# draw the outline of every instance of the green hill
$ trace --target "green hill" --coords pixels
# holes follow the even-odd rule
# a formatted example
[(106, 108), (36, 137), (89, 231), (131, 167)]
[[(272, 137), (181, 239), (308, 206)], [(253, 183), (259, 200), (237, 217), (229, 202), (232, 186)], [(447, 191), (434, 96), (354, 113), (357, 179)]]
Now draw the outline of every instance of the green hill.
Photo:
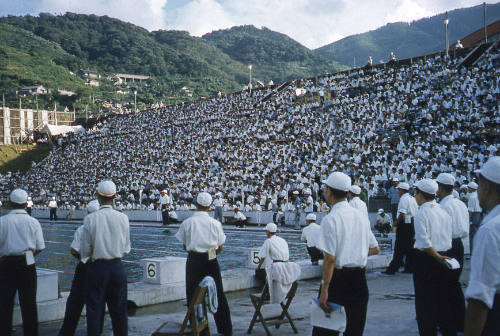
[[(372, 56), (375, 64), (382, 60), (387, 61), (391, 50), (395, 53), (398, 59), (402, 59), (417, 56), (433, 53), (444, 49), (445, 34), (443, 21), (445, 13), (407, 23), (400, 22), (388, 24), (378, 29), (361, 34), (350, 36), (314, 50), (317, 54), (346, 65), (353, 66), (355, 56), (357, 67), (366, 64), (368, 57)], [(450, 45), (456, 41), (483, 27), (483, 5), (455, 10), (449, 12), (449, 35)], [(487, 24), (500, 20), (500, 3), (487, 5)]]
[(291, 79), (308, 77), (329, 72), (335, 72), (346, 68), (336, 62), (329, 61), (321, 56), (317, 55), (313, 52), (288, 36), (265, 28), (259, 29), (251, 25), (245, 25), (217, 31), (204, 35), (203, 39), (212, 43), (232, 58), (247, 65), (252, 64), (255, 77), (267, 83), (271, 78), (275, 82), (279, 82)]

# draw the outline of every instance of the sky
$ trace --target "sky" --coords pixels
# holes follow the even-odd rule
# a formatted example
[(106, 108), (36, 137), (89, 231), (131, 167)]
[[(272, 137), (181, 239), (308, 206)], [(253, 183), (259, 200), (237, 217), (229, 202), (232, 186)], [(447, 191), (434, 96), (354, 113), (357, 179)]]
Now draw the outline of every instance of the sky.
[[(484, 3), (480, 0), (0, 0), (0, 16), (13, 15), (36, 15), (42, 12), (61, 14), (68, 12), (87, 14), (106, 15), (141, 26), (151, 31), (161, 29), (187, 30), (192, 36), (199, 36), (212, 31), (250, 23), (259, 28), (264, 26), (270, 29), (286, 34), (309, 48), (314, 49), (333, 42), (347, 36), (372, 30), (391, 22), (403, 21), (408, 22), (458, 8), (475, 6)], [(486, 3), (495, 3), (499, 0), (493, 0)]]

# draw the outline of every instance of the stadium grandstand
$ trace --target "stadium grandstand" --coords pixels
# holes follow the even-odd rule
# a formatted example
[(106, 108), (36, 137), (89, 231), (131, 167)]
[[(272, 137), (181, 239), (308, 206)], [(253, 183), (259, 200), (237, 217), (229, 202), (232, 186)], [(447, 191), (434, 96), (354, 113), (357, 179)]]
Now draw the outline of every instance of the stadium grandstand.
[[(423, 177), (434, 177), (441, 172), (455, 172), (460, 196), (465, 198), (467, 191), (459, 189), (474, 179), (473, 171), (499, 150), (500, 99), (499, 78), (500, 66), (499, 41), (482, 46), (480, 53), (473, 47), (456, 50), (447, 58), (441, 53), (284, 83), (125, 115), (109, 116), (98, 125), (82, 134), (67, 137), (64, 144), (25, 174), (17, 174), (3, 183), (3, 194), (7, 195), (13, 185), (29, 190), (36, 207), (44, 207), (51, 195), (80, 207), (93, 198), (96, 184), (105, 177), (114, 180), (119, 190), (118, 199), (126, 209), (156, 208), (161, 190), (168, 189), (176, 210), (191, 210), (193, 197), (200, 191), (220, 193), (226, 201), (226, 209), (237, 207), (244, 211), (281, 209), (286, 212), (295, 207), (303, 207), (310, 191), (316, 211), (328, 211), (321, 197), (321, 181), (333, 170), (345, 171), (363, 191), (362, 196), (371, 202), (379, 198), (386, 198), (394, 178), (411, 184)], [(298, 191), (301, 202), (292, 202), (293, 191)]]

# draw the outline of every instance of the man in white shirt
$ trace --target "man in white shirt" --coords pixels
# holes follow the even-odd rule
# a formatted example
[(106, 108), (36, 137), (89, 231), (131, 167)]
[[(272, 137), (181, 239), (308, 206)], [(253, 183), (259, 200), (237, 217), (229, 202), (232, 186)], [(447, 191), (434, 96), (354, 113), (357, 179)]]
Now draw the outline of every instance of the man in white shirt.
[(267, 282), (266, 281), (266, 267), (275, 262), (284, 262), (288, 261), (289, 257), (289, 253), (288, 246), (287, 242), (282, 238), (277, 235), (277, 228), (276, 224), (272, 223), (268, 223), (264, 229), (266, 233), (267, 238), (264, 242), (259, 251), (258, 255), (260, 260), (258, 265), (255, 271), (255, 275), (257, 279), (263, 283)]
[(479, 202), (477, 193), (478, 185), (474, 182), (470, 182), (467, 186), (469, 191), (468, 204), (469, 217), (471, 222), (470, 227), (470, 246), (472, 252), (473, 250), (474, 236), (479, 228), (481, 222), (482, 216), (482, 209)]
[(209, 216), (210, 207), (212, 203), (212, 199), (211, 195), (205, 192), (200, 192), (196, 199), (196, 211), (193, 215), (182, 222), (175, 236), (188, 252), (188, 258), (186, 264), (186, 294), (188, 306), (190, 303), (196, 288), (205, 276), (210, 276), (214, 279), (217, 289), (218, 309), (214, 316), (217, 327), (219, 333), (225, 335), (232, 335), (232, 325), (229, 307), (223, 288), (222, 280), (217, 255), (221, 250), (226, 238), (221, 223), (215, 219)]
[[(321, 233), (319, 237), (317, 246), (324, 254), (323, 271), (320, 290), (319, 303), (323, 310), (328, 311), (327, 301), (336, 303), (345, 307), (347, 318), (347, 326), (344, 334), (361, 336), (364, 330), (369, 293), (366, 281), (365, 270), (368, 256), (379, 253), (378, 244), (371, 230), (368, 218), (358, 210), (348, 205), (346, 198), (351, 186), (351, 180), (346, 174), (339, 172), (334, 172), (323, 182), (325, 187), (324, 194), (327, 202), (331, 209), (329, 214), (322, 219), (321, 226)], [(336, 335), (339, 333), (321, 328), (314, 327), (311, 335)]]
[(45, 247), (41, 226), (38, 220), (28, 215), (25, 210), (28, 196), (25, 190), (15, 188), (10, 195), (11, 211), (7, 215), (0, 217), (0, 335), (10, 336), (12, 332), (12, 320), (15, 291), (19, 292), (19, 301), (22, 312), (24, 335), (38, 335), (38, 319), (36, 302), (37, 280), (34, 255), (42, 251)]
[(323, 258), (322, 252), (316, 247), (319, 236), (321, 234), (321, 230), (320, 226), (316, 222), (316, 214), (311, 213), (306, 216), (306, 227), (302, 231), (301, 237), (301, 241), (306, 242), (307, 250), (309, 254), (311, 259), (312, 265), (318, 265), (318, 261)]
[(99, 335), (101, 327), (102, 313), (105, 301), (107, 303), (112, 321), (113, 335), (126, 335), (128, 331), (127, 302), (127, 276), (121, 258), (131, 250), (129, 221), (126, 215), (113, 209), (113, 200), (116, 195), (116, 186), (110, 179), (99, 182), (97, 189), (97, 195), (100, 206), (98, 211), (88, 214), (84, 219), (84, 227), (81, 238), (81, 260), (88, 259), (85, 301), (87, 316), (87, 335)]
[(453, 309), (451, 300), (449, 300), (453, 295), (456, 284), (452, 272), (447, 266), (448, 252), (452, 246), (452, 218), (434, 201), (438, 188), (437, 183), (431, 179), (424, 179), (417, 182), (415, 186), (415, 198), (420, 208), (415, 217), (415, 247), (413, 280), (414, 280), (416, 316), (420, 335), (435, 335), (439, 327), (443, 335), (456, 335), (456, 328), (453, 318)]
[(214, 218), (220, 222), (221, 223), (225, 222), (224, 221), (223, 214), (224, 201), (221, 196), (221, 193), (219, 192), (214, 196), (216, 196), (214, 200), (213, 199), (214, 213)]
[[(81, 237), (84, 227), (82, 224), (75, 232), (70, 251), (73, 256), (79, 260), (75, 270), (70, 292), (66, 302), (66, 308), (63, 323), (59, 332), (59, 336), (70, 336), (74, 335), (85, 303), (85, 283), (88, 263), (87, 265), (88, 258), (83, 260), (80, 258), (81, 242)], [(99, 210), (100, 206), (98, 200), (94, 200), (88, 203), (86, 208), (89, 214)], [(101, 324), (100, 329), (102, 333), (105, 309), (103, 306)]]
[(50, 220), (53, 221), (51, 220), (57, 221), (57, 210), (58, 206), (57, 204), (56, 197), (51, 197), (53, 198), (49, 201), (48, 208), (49, 206)]
[(476, 235), (473, 253), (472, 252), (470, 279), (465, 294), (468, 304), (465, 320), (464, 336), (489, 336), (498, 335), (500, 328), (500, 205), (500, 156), (494, 156), (487, 161), (478, 172), (479, 179), (478, 197), (482, 208), (489, 213), (484, 218)]
[(381, 233), (386, 235), (391, 231), (392, 223), (390, 216), (386, 214), (385, 210), (381, 208), (378, 211), (378, 215), (376, 220), (375, 229), (379, 231)]
[(356, 185), (352, 185), (350, 190), (349, 192), (349, 196), (350, 202), (349, 200), (349, 205), (359, 210), (368, 217), (368, 212), (366, 204), (363, 200), (360, 199), (361, 189), (360, 187)]
[(162, 190), (161, 193), (159, 200), (160, 207), (162, 215), (162, 221), (163, 225), (166, 225), (170, 223), (169, 210), (171, 204), (171, 200), (169, 196), (168, 195), (167, 190)]
[(459, 282), (461, 273), (463, 268), (464, 254), (464, 248), (462, 239), (468, 237), (469, 231), (469, 217), (467, 207), (463, 202), (453, 196), (453, 187), (456, 179), (450, 173), (440, 173), (437, 178), (438, 188), (437, 195), (440, 199), (440, 206), (449, 214), (452, 219), (452, 247), (450, 251), (450, 257), (454, 258), (460, 263), (460, 268), (452, 271), (456, 279), (455, 284), (456, 284), (455, 293), (450, 299), (455, 303), (452, 305), (454, 318), (453, 319), (456, 323), (457, 332), (463, 332), (465, 313), (465, 301), (463, 292)]
[(233, 224), (241, 228), (244, 228), (247, 222), (247, 219), (245, 215), (240, 211), (238, 207), (235, 207), (234, 210), (233, 220)]
[[(27, 202), (26, 210), (29, 215), (31, 216), (32, 214), (32, 209), (33, 205), (34, 205), (31, 197), (28, 197)], [(0, 206), (1, 208), (1, 203)]]
[(396, 240), (394, 250), (393, 258), (387, 269), (382, 273), (386, 275), (393, 275), (398, 271), (401, 266), (405, 265), (404, 273), (412, 273), (412, 247), (414, 240), (414, 224), (413, 219), (417, 212), (418, 206), (414, 198), (408, 193), (409, 189), (409, 185), (404, 182), (398, 184), (397, 188), (399, 195), (399, 202), (397, 212), (397, 220), (394, 224), (393, 229), (396, 233)]

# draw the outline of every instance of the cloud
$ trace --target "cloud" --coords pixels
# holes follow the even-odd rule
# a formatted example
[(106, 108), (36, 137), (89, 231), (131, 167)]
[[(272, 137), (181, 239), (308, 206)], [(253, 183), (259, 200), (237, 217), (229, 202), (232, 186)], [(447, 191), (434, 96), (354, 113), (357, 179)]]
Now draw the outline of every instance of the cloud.
[[(68, 11), (86, 14), (106, 15), (136, 24), (149, 30), (166, 29), (188, 30), (193, 36), (200, 36), (213, 30), (229, 28), (236, 25), (252, 24), (258, 27), (265, 26), (271, 29), (288, 35), (309, 48), (316, 48), (347, 36), (373, 30), (390, 22), (415, 20), (457, 8), (474, 6), (483, 3), (479, 0), (306, 0), (37, 0), (0, 0), (0, 15), (9, 15), (37, 14), (41, 12), (62, 13)], [(499, 0), (488, 0), (487, 3), (494, 3)]]

